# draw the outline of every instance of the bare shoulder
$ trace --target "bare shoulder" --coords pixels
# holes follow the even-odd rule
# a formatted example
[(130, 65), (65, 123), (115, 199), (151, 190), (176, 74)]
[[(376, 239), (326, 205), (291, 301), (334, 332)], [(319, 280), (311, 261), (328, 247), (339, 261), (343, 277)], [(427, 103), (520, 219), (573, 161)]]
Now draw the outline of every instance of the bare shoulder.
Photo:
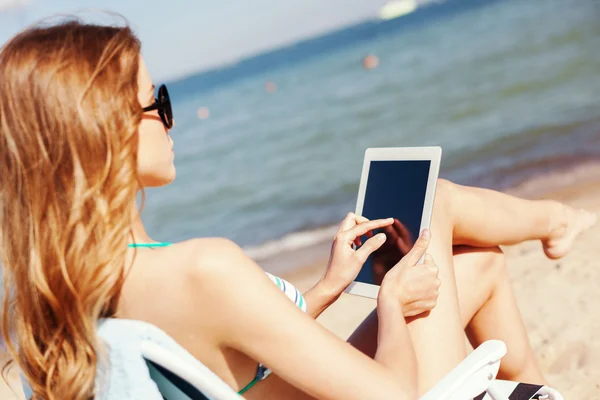
[(217, 237), (218, 238), (200, 238), (184, 241), (171, 246), (170, 252), (176, 255), (180, 262), (188, 272), (197, 273), (197, 272), (219, 270), (227, 270), (246, 263), (252, 262), (239, 245), (229, 239)]
[(239, 256), (243, 254), (242, 248), (234, 242), (229, 239), (220, 237), (213, 237), (211, 238), (198, 238), (192, 239), (178, 243), (174, 247), (178, 247), (183, 251), (187, 252), (190, 256), (204, 260), (209, 261), (216, 259), (221, 259), (228, 256), (228, 255)]
[[(153, 304), (160, 299), (162, 308), (169, 304), (180, 309), (188, 306), (193, 299), (197, 301), (217, 301), (223, 296), (227, 296), (227, 291), (222, 290), (223, 287), (231, 287), (231, 280), (238, 275), (237, 271), (258, 268), (239, 246), (230, 240), (223, 238), (199, 238), (176, 243), (168, 247), (153, 249), (140, 249), (134, 254), (132, 267), (126, 279), (125, 290), (125, 296), (130, 309), (135, 307), (137, 311), (152, 309), (148, 304)], [(168, 303), (162, 300), (169, 299)]]
[(134, 254), (131, 274), (135, 280), (142, 281), (147, 285), (159, 285), (180, 286), (189, 280), (196, 280), (200, 278), (202, 284), (209, 283), (214, 279), (228, 279), (238, 270), (259, 268), (245, 253), (242, 248), (229, 239), (223, 238), (197, 238), (176, 243), (168, 247), (153, 249), (141, 249)]
[[(156, 254), (155, 258), (161, 257), (164, 261), (162, 266), (155, 266), (161, 270), (157, 272), (157, 278), (173, 279), (173, 273), (177, 274), (178, 278), (192, 282), (199, 288), (209, 285), (215, 285), (232, 284), (231, 280), (241, 275), (261, 273), (262, 278), (262, 269), (249, 257), (239, 245), (226, 238), (196, 238), (177, 243), (165, 249), (160, 254)], [(164, 268), (164, 264), (168, 264), (169, 268)], [(155, 262), (154, 259), (147, 262)]]

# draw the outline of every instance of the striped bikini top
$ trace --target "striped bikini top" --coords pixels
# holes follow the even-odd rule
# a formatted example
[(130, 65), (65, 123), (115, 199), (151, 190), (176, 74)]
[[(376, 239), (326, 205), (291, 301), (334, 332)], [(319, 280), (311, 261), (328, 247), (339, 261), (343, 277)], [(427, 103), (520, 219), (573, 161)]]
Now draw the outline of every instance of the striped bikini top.
[(267, 276), (283, 291), (286, 296), (300, 308), (303, 312), (307, 312), (306, 306), (306, 302), (303, 296), (297, 288), (287, 281), (283, 279), (266, 272)]

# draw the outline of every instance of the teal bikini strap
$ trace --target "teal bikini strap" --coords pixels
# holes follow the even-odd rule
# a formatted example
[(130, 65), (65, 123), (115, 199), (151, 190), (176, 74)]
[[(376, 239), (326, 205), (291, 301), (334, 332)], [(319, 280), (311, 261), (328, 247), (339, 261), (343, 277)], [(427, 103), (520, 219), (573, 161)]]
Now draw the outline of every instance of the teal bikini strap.
[(132, 243), (128, 244), (128, 247), (133, 248), (147, 248), (162, 247), (166, 247), (171, 245), (174, 243), (168, 242), (159, 242), (157, 243)]
[(242, 395), (255, 385), (257, 383), (261, 380), (259, 377), (255, 377), (251, 382), (238, 392), (238, 395)]
[(263, 380), (271, 374), (271, 371), (267, 368), (262, 365), (262, 364), (258, 364), (257, 371), (255, 377), (251, 382), (238, 392), (238, 395), (242, 395), (255, 385), (257, 383), (262, 380)]

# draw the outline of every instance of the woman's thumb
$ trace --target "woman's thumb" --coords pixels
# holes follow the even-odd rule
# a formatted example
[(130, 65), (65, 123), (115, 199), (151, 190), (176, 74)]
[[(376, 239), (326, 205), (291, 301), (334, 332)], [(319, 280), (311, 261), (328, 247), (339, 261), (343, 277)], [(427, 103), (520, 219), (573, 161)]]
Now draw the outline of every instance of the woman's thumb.
[(424, 229), (411, 250), (405, 257), (408, 261), (414, 265), (421, 259), (426, 252), (430, 241), (430, 232), (428, 229)]
[(427, 253), (424, 256), (424, 264), (435, 264), (435, 262), (431, 254)]

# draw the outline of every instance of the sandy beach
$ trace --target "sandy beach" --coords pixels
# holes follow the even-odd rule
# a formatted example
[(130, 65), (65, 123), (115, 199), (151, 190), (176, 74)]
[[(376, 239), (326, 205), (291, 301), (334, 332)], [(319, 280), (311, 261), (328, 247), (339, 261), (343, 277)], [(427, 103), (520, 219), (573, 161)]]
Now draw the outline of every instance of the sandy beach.
[[(597, 307), (600, 302), (600, 274), (597, 270), (600, 251), (597, 241), (600, 236), (600, 223), (581, 236), (570, 253), (562, 260), (552, 261), (544, 256), (539, 243), (530, 242), (504, 248), (506, 254), (515, 292), (528, 330), (531, 342), (544, 372), (555, 387), (561, 391), (566, 399), (600, 399), (600, 316)], [(600, 165), (589, 164), (527, 181), (509, 191), (527, 198), (551, 198), (563, 201), (574, 206), (586, 208), (600, 213)], [(323, 314), (319, 320), (322, 324), (342, 338), (346, 338), (375, 305), (373, 300), (343, 294), (341, 299)], [(327, 261), (327, 255), (325, 251), (312, 262), (284, 277), (306, 290), (316, 282), (323, 272)], [(0, 389), (0, 399), (7, 400), (19, 399), (4, 384)], [(10, 379), (13, 385), (18, 385), (17, 375), (13, 372)]]

